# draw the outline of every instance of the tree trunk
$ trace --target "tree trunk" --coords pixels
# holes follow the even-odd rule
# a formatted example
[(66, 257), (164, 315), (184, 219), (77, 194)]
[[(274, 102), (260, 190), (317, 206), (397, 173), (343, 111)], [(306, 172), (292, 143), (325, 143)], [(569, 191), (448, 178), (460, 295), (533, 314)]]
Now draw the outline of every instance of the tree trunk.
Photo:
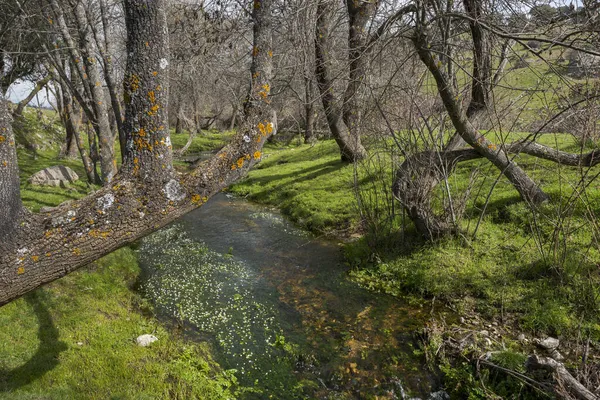
[(366, 77), (367, 67), (367, 61), (364, 55), (366, 48), (368, 32), (366, 26), (369, 21), (373, 16), (379, 4), (379, 0), (366, 1), (346, 0), (346, 4), (349, 21), (348, 46), (349, 81), (344, 94), (343, 113), (343, 118), (346, 125), (350, 131), (353, 139), (360, 143), (360, 134), (362, 107), (361, 101), (363, 98), (361, 91)]
[[(86, 150), (81, 141), (80, 131), (81, 127), (81, 118), (78, 113), (76, 108), (77, 106), (69, 92), (65, 84), (61, 82), (61, 87), (63, 110), (64, 116), (63, 121), (67, 135), (72, 139), (67, 139), (67, 156), (71, 156), (72, 151), (78, 151), (82, 161), (87, 178), (89, 183), (97, 183), (92, 160), (89, 157)], [(75, 149), (70, 150), (71, 146)]]
[(230, 121), (229, 128), (228, 130), (231, 131), (235, 129), (236, 121), (238, 110), (237, 104), (233, 107), (232, 114)]
[(32, 99), (47, 85), (52, 76), (48, 75), (42, 79), (38, 81), (32, 90), (26, 98), (19, 102), (13, 113), (14, 120), (15, 119), (22, 117), (23, 110)]
[[(178, 176), (173, 173), (166, 107), (168, 74), (165, 1), (125, 0), (126, 19), (128, 38), (126, 80), (126, 125), (127, 145), (126, 164), (113, 183), (104, 187), (82, 199), (58, 207), (47, 213), (20, 215), (19, 184), (14, 145), (10, 131), (0, 145), (0, 154), (8, 156), (7, 165), (11, 168), (0, 168), (0, 192), (7, 207), (2, 208), (0, 224), (4, 236), (11, 237), (13, 241), (0, 241), (0, 305), (5, 304), (46, 283), (55, 280), (124, 245), (132, 242), (162, 227), (203, 204), (212, 196), (246, 174), (251, 167), (260, 160), (262, 146), (274, 129), (270, 104), (270, 91), (272, 63), (271, 12), (273, 0), (255, 0), (253, 13), (255, 54), (252, 61), (252, 90), (250, 94), (248, 111), (238, 134), (216, 155), (186, 175)], [(7, 109), (0, 109), (0, 122), (8, 124)], [(11, 127), (2, 126), (2, 133)]]
[[(0, 204), (3, 204), (0, 208), (0, 254), (10, 250), (15, 238), (15, 231), (19, 226), (23, 212), (20, 194), (20, 184), (19, 173), (15, 143), (11, 125), (12, 121), (6, 102), (2, 94), (0, 92)], [(0, 282), (3, 276), (0, 274)]]
[[(62, 38), (67, 45), (73, 68), (77, 73), (82, 85), (85, 97), (77, 95), (77, 98), (93, 126), (98, 138), (101, 169), (101, 179), (104, 184), (108, 184), (116, 172), (116, 163), (114, 159), (114, 144), (103, 93), (101, 78), (97, 67), (93, 44), (93, 38), (86, 20), (84, 5), (78, 2), (75, 8), (75, 17), (79, 30), (81, 47), (76, 47), (65, 21), (63, 11), (57, 0), (50, 0)], [(59, 71), (63, 79), (67, 80), (64, 71)], [(61, 68), (55, 63), (56, 69)]]
[(312, 80), (309, 76), (305, 76), (305, 119), (304, 142), (307, 144), (316, 142), (316, 138), (314, 130), (315, 120), (315, 115), (313, 93), (313, 84)]
[(507, 157), (507, 154), (500, 149), (477, 131), (469, 121), (461, 107), (451, 86), (443, 72), (438, 66), (428, 44), (427, 38), (422, 32), (417, 31), (413, 39), (419, 56), (435, 79), (440, 96), (457, 132), (465, 142), (474, 148), (500, 170), (512, 184), (524, 200), (531, 204), (539, 204), (548, 200), (548, 197), (539, 187), (523, 170)]
[[(111, 36), (108, 29), (109, 25), (106, 7), (104, 0), (99, 0), (100, 11), (104, 35), (104, 46), (102, 46), (95, 30), (94, 31), (94, 35), (103, 61), (104, 69), (104, 75), (111, 102), (113, 112), (118, 133), (120, 147), (121, 149), (121, 161), (123, 161), (123, 150), (126, 145), (126, 140), (123, 125), (124, 117), (122, 111), (121, 102), (118, 93), (117, 86), (114, 80), (114, 76), (112, 58), (110, 54), (111, 48), (111, 44), (110, 40)], [(90, 26), (94, 26), (92, 20), (88, 19)]]
[(178, 99), (176, 116), (175, 133), (180, 135), (183, 131), (183, 120), (182, 116), (183, 110), (182, 98), (181, 94), (179, 94)]
[(349, 162), (353, 162), (366, 158), (366, 151), (360, 142), (360, 137), (353, 136), (342, 118), (342, 111), (337, 104), (333, 91), (333, 78), (330, 70), (331, 60), (329, 53), (330, 42), (329, 37), (331, 29), (331, 24), (335, 10), (335, 3), (325, 0), (319, 0), (317, 4), (317, 17), (315, 33), (315, 73), (328, 125), (333, 136), (340, 149), (342, 161)]
[(106, 105), (102, 81), (98, 68), (93, 39), (93, 34), (87, 20), (84, 6), (82, 2), (78, 2), (75, 8), (75, 15), (78, 25), (81, 42), (81, 52), (87, 76), (84, 74), (83, 79), (87, 81), (91, 91), (95, 120), (92, 122), (96, 130), (98, 137), (100, 162), (101, 178), (103, 184), (110, 184), (116, 172), (116, 163), (114, 155), (114, 142)]

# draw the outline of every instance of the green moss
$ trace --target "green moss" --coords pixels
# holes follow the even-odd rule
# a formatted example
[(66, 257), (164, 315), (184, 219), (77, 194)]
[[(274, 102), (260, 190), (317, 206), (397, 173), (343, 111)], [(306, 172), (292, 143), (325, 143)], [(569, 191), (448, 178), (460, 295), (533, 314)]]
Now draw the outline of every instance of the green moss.
[(352, 191), (353, 166), (341, 162), (335, 141), (322, 141), (313, 146), (305, 145), (284, 149), (265, 148), (263, 159), (250, 173), (248, 178), (232, 186), (229, 190), (241, 196), (246, 196), (251, 200), (278, 207), (295, 222), (312, 231), (321, 233), (356, 229), (359, 219)]

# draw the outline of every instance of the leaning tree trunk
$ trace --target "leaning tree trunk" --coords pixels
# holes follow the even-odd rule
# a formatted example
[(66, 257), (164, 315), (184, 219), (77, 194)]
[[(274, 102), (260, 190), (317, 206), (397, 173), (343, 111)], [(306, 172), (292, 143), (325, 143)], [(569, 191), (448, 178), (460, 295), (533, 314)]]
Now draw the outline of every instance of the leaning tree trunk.
[(340, 149), (341, 155), (341, 159), (346, 162), (354, 162), (365, 158), (367, 154), (360, 141), (360, 137), (354, 136), (346, 124), (343, 119), (342, 110), (338, 104), (333, 92), (334, 88), (334, 81), (332, 77), (331, 67), (332, 61), (330, 54), (330, 44), (331, 24), (334, 16), (335, 8), (335, 3), (327, 0), (319, 0), (317, 4), (317, 16), (315, 34), (315, 73), (321, 98), (325, 112), (326, 119), (331, 133)]
[[(80, 132), (81, 124), (81, 119), (77, 111), (75, 102), (67, 89), (65, 84), (61, 81), (61, 87), (63, 110), (64, 115), (63, 120), (67, 134), (71, 136), (71, 142), (67, 144), (67, 149), (74, 144), (76, 149), (79, 153), (89, 183), (100, 183), (95, 181), (96, 177), (95, 178), (93, 163), (81, 141), (81, 136)], [(69, 155), (71, 151), (67, 150), (66, 154)]]
[(126, 244), (134, 241), (162, 227), (203, 204), (212, 196), (246, 174), (251, 167), (261, 159), (261, 150), (266, 140), (275, 128), (270, 105), (270, 90), (272, 63), (271, 12), (273, 0), (254, 0), (254, 54), (252, 61), (252, 85), (247, 112), (239, 133), (221, 151), (186, 175), (175, 174), (171, 160), (171, 146), (167, 119), (168, 69), (167, 27), (165, 14), (166, 0), (125, 0), (128, 41), (128, 61), (125, 75), (127, 152), (124, 167), (112, 183), (87, 196), (44, 213), (20, 213), (19, 182), (15, 148), (5, 107), (0, 108), (0, 131), (4, 139), (0, 143), (0, 154), (6, 161), (5, 169), (0, 166), (0, 195), (5, 205), (0, 214), (0, 306), (7, 303), (44, 284), (53, 281)]
[[(462, 108), (447, 77), (433, 55), (428, 42), (426, 35), (417, 30), (413, 39), (418, 55), (435, 79), (439, 94), (450, 117), (458, 135), (479, 154), (487, 159), (501, 171), (519, 193), (524, 200), (531, 204), (538, 204), (547, 200), (547, 196), (527, 174), (508, 157), (508, 153), (491, 142), (477, 131)], [(451, 228), (448, 224), (438, 219), (430, 207), (432, 193), (437, 184), (452, 171), (460, 158), (448, 160), (448, 154), (451, 150), (444, 152), (430, 152), (418, 154), (406, 160), (400, 167), (397, 173), (393, 189), (395, 197), (402, 203), (419, 232), (427, 238), (431, 238), (448, 232)]]
[[(401, 202), (420, 234), (430, 239), (451, 232), (454, 228), (455, 210), (451, 209), (452, 221), (435, 214), (431, 206), (433, 192), (439, 183), (450, 175), (458, 161), (450, 153), (468, 144), (476, 147), (479, 152), (500, 168), (526, 201), (536, 204), (547, 199), (546, 195), (539, 188), (523, 171), (508, 159), (507, 155), (478, 132), (478, 126), (490, 104), (490, 96), (496, 79), (492, 78), (491, 43), (489, 33), (482, 28), (479, 22), (483, 15), (481, 0), (464, 0), (464, 5), (468, 14), (473, 18), (470, 22), (474, 58), (471, 91), (471, 100), (465, 112), (454, 94), (451, 82), (454, 77), (444, 72), (442, 58), (436, 60), (425, 37), (416, 35), (414, 41), (419, 55), (436, 80), (440, 95), (457, 131), (441, 152), (423, 152), (408, 157), (398, 169), (393, 189), (395, 197)], [(502, 59), (495, 76), (500, 74), (506, 63)], [(448, 59), (447, 64), (453, 62)]]

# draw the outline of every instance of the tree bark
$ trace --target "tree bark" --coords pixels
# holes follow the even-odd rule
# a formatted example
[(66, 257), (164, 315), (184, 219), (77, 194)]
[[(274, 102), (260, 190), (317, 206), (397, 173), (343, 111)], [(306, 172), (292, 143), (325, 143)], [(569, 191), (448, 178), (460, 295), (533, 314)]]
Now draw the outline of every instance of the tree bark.
[(98, 137), (100, 162), (101, 178), (103, 184), (110, 184), (116, 172), (116, 162), (114, 152), (114, 142), (107, 109), (102, 83), (102, 79), (98, 69), (93, 36), (89, 23), (88, 23), (84, 6), (82, 2), (78, 2), (75, 8), (75, 15), (78, 25), (81, 42), (81, 52), (87, 75), (83, 74), (83, 79), (87, 82), (91, 92), (95, 117), (93, 124), (96, 129)]
[[(165, 0), (125, 0), (126, 18), (128, 37), (128, 60), (126, 74), (126, 116), (127, 152), (125, 166), (112, 183), (80, 200), (60, 206), (47, 213), (25, 214), (21, 219), (18, 212), (0, 211), (0, 225), (4, 236), (15, 238), (10, 242), (0, 239), (0, 305), (5, 304), (46, 283), (57, 279), (122, 246), (146, 235), (205, 203), (211, 196), (241, 177), (260, 159), (262, 146), (275, 128), (270, 105), (270, 90), (272, 65), (271, 12), (273, 0), (255, 0), (253, 12), (254, 25), (254, 48), (252, 64), (252, 85), (247, 112), (239, 133), (219, 153), (184, 176), (176, 176), (172, 167), (167, 113), (168, 71), (165, 7)], [(19, 186), (14, 141), (9, 135), (0, 145), (0, 154), (8, 159), (8, 168), (0, 168), (0, 194), (14, 210), (20, 209)], [(6, 108), (0, 110), (1, 129), (10, 129)]]
[(418, 55), (435, 79), (440, 96), (457, 132), (465, 142), (474, 148), (500, 170), (512, 184), (526, 202), (534, 205), (547, 201), (548, 197), (539, 187), (523, 170), (507, 157), (506, 153), (498, 149), (496, 145), (478, 132), (470, 122), (457, 99), (450, 83), (444, 73), (438, 66), (429, 46), (426, 35), (422, 31), (417, 31), (413, 39)]
[[(0, 208), (0, 253), (7, 252), (14, 241), (14, 234), (20, 223), (23, 212), (20, 194), (20, 184), (15, 141), (12, 129), (12, 120), (5, 99), (0, 92), (0, 204), (3, 204)], [(0, 281), (3, 279), (0, 274)]]
[(333, 7), (335, 3), (325, 0), (318, 0), (317, 7), (317, 16), (315, 34), (315, 73), (320, 94), (329, 128), (334, 138), (340, 149), (342, 161), (349, 162), (354, 162), (365, 158), (367, 154), (360, 141), (360, 137), (353, 134), (343, 120), (342, 110), (337, 103), (334, 93), (334, 83), (330, 69), (332, 61), (329, 53), (331, 24), (335, 8)]
[(308, 144), (316, 142), (316, 138), (314, 130), (315, 122), (315, 115), (313, 93), (313, 82), (310, 76), (305, 76), (305, 120), (304, 143)]
[[(108, 17), (106, 7), (104, 0), (99, 0), (101, 20), (103, 28), (104, 38), (104, 47), (102, 44), (96, 31), (95, 26), (91, 18), (87, 18), (90, 27), (92, 27), (97, 46), (101, 56), (104, 68), (103, 68), (105, 80), (111, 101), (112, 110), (114, 115), (116, 125), (121, 149), (125, 148), (126, 144), (126, 140), (123, 125), (124, 117), (122, 111), (121, 103), (114, 77), (112, 58), (110, 54), (111, 46)], [(121, 161), (123, 161), (123, 152), (121, 152)]]
[(350, 131), (353, 139), (360, 140), (360, 134), (362, 107), (361, 100), (364, 100), (361, 91), (366, 76), (368, 64), (365, 56), (368, 34), (366, 26), (369, 21), (373, 16), (379, 4), (379, 0), (364, 1), (346, 0), (346, 6), (349, 19), (348, 48), (349, 76), (349, 81), (344, 94), (343, 113), (343, 118), (344, 122)]
[(95, 181), (96, 177), (94, 173), (93, 163), (81, 141), (81, 136), (80, 132), (81, 124), (81, 119), (76, 109), (76, 105), (65, 84), (61, 82), (61, 88), (63, 108), (63, 122), (68, 136), (71, 135), (71, 143), (67, 143), (67, 150), (66, 154), (70, 155), (69, 147), (74, 147), (79, 153), (89, 183), (100, 183)]

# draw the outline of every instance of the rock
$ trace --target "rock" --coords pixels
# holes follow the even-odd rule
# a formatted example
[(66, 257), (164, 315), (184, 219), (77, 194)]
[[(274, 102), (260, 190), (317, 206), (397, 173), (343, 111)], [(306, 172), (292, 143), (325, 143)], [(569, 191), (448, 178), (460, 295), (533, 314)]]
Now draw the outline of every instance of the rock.
[(559, 345), (559, 340), (555, 338), (549, 337), (545, 338), (547, 339), (541, 340), (536, 340), (536, 344), (540, 347), (549, 351), (556, 349)]
[(518, 341), (522, 342), (526, 342), (526, 338), (524, 334), (522, 332), (517, 338)]
[(153, 335), (149, 334), (145, 334), (138, 337), (137, 337), (136, 341), (137, 345), (144, 347), (148, 346), (152, 343), (158, 340), (158, 338)]
[(483, 330), (479, 332), (480, 335), (485, 336), (489, 336), (489, 331), (485, 330)]
[(559, 361), (559, 362), (564, 360), (564, 356), (562, 356), (562, 354), (556, 350), (552, 350), (551, 355), (551, 356), (554, 360)]
[(450, 396), (445, 391), (441, 390), (440, 391), (434, 392), (429, 395), (428, 400), (450, 400)]
[(52, 166), (37, 172), (28, 179), (29, 183), (36, 185), (54, 186), (67, 187), (71, 183), (79, 179), (78, 175), (71, 168), (64, 166)]

